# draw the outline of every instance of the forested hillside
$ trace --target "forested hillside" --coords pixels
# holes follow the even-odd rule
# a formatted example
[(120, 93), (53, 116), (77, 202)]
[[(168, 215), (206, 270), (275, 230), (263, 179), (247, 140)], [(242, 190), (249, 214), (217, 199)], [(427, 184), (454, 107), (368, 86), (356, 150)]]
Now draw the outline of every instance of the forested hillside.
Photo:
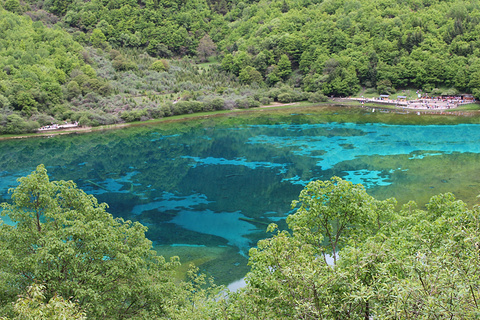
[(282, 55), (286, 54), (294, 69), (298, 69), (298, 75), (293, 77), (294, 83), (307, 91), (320, 91), (328, 95), (349, 95), (357, 93), (360, 87), (375, 88), (380, 93), (393, 93), (397, 88), (414, 87), (430, 92), (435, 88), (451, 89), (450, 92), (473, 92), (478, 96), (480, 74), (478, 57), (479, 49), (479, 6), (477, 1), (366, 1), (279, 1), (271, 3), (263, 0), (239, 10), (240, 4), (225, 17), (231, 21), (229, 35), (220, 45), (221, 49), (233, 51), (233, 58), (227, 53), (223, 65), (234, 73), (242, 73), (229, 60), (243, 59), (243, 64), (252, 65), (265, 76), (267, 83), (273, 84), (292, 75), (283, 73)]
[(395, 1), (391, 0), (259, 1), (192, 0), (178, 1), (85, 1), (66, 0), (29, 1), (3, 0), (1, 12), (0, 77), (0, 133), (13, 133), (34, 130), (40, 126), (63, 121), (77, 121), (82, 125), (95, 125), (156, 118), (177, 114), (224, 109), (255, 107), (273, 101), (289, 102), (302, 100), (323, 101), (328, 96), (392, 94), (406, 88), (418, 89), (433, 95), (471, 93), (480, 99), (480, 64), (479, 60), (480, 34), (480, 11), (477, 1), (431, 0)]

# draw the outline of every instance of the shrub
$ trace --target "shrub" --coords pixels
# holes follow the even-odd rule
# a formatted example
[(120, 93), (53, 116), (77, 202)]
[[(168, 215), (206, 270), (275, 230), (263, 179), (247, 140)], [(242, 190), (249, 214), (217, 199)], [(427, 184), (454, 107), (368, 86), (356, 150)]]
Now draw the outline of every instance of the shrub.
[(256, 100), (251, 97), (247, 97), (248, 105), (249, 108), (260, 107), (260, 102)]
[(245, 109), (248, 108), (248, 102), (247, 98), (242, 98), (244, 99), (237, 99), (235, 102), (236, 107), (241, 109)]
[(213, 98), (208, 98), (203, 101), (205, 111), (220, 110), (224, 109), (225, 104), (225, 100), (221, 98), (217, 97)]
[(11, 106), (10, 102), (8, 98), (1, 94), (0, 95), (0, 109), (6, 109), (10, 107)]
[(377, 90), (379, 94), (388, 94), (390, 95), (396, 92), (396, 91), (392, 84), (390, 80), (386, 79), (385, 80), (381, 80), (377, 82)]
[(283, 92), (279, 94), (277, 98), (279, 102), (285, 103), (289, 103), (293, 101), (294, 101), (294, 96), (289, 92)]
[(2, 123), (6, 123), (4, 127), (0, 129), (4, 133), (15, 134), (17, 133), (32, 132), (40, 127), (39, 123), (35, 121), (27, 121), (23, 119), (20, 115), (16, 114), (11, 114), (6, 117)]
[(308, 101), (313, 103), (322, 102), (326, 102), (328, 99), (323, 93), (319, 92), (309, 93)]
[(79, 125), (83, 127), (86, 126), (90, 126), (91, 124), (91, 122), (87, 115), (83, 115), (79, 118), (78, 123)]
[(180, 101), (172, 105), (172, 113), (175, 115), (187, 114), (192, 113), (200, 112), (204, 110), (204, 105), (202, 102), (196, 101)]
[(69, 82), (67, 86), (67, 97), (69, 100), (82, 94), (82, 91), (77, 81), (73, 80)]
[(238, 108), (238, 106), (236, 100), (226, 99), (225, 102), (225, 109), (228, 110), (232, 110), (236, 108)]
[(121, 55), (118, 55), (112, 62), (112, 66), (118, 71), (137, 70), (138, 70), (138, 68), (137, 64), (133, 62), (128, 60)]
[(237, 99), (235, 102), (238, 108), (242, 109), (249, 108), (260, 107), (260, 102), (256, 100), (251, 97), (245, 97), (247, 98)]
[(283, 92), (278, 88), (273, 88), (269, 90), (268, 95), (270, 97), (274, 100), (277, 100), (278, 95)]
[(165, 117), (168, 117), (173, 115), (171, 109), (171, 105), (173, 104), (169, 103), (165, 104), (167, 105), (162, 105), (160, 108), (163, 113)]
[(163, 107), (158, 106), (160, 107), (155, 107), (147, 109), (150, 116), (150, 118), (154, 119), (158, 119), (163, 117), (165, 116), (164, 109), (161, 108)]
[(56, 121), (55, 120), (52, 116), (51, 116), (44, 114), (36, 114), (32, 116), (30, 120), (38, 122), (39, 126), (43, 126), (48, 125)]
[(129, 111), (125, 111), (120, 114), (120, 118), (126, 122), (140, 121), (143, 117), (147, 117), (148, 115), (148, 110), (144, 109), (134, 109), (136, 110)]
[(261, 97), (260, 100), (261, 105), (267, 105), (271, 104), (272, 100), (270, 97), (266, 96), (265, 97)]
[(164, 59), (160, 59), (162, 60), (157, 60), (151, 64), (150, 69), (159, 72), (169, 71), (169, 66), (168, 62)]

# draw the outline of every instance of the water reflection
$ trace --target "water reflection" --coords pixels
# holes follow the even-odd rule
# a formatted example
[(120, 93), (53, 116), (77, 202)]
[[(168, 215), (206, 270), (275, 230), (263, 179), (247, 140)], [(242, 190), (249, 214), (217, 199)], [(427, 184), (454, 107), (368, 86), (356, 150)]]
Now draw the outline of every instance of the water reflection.
[(179, 254), (184, 262), (193, 261), (204, 271), (215, 276), (220, 284), (242, 278), (248, 269), (246, 262), (249, 248), (267, 235), (264, 230), (271, 221), (285, 228), (284, 217), (291, 212), (290, 203), (308, 182), (317, 179), (328, 179), (334, 175), (365, 185), (371, 194), (379, 198), (396, 197), (401, 203), (413, 199), (423, 204), (434, 194), (450, 191), (472, 204), (478, 192), (480, 183), (477, 177), (480, 149), (480, 124), (418, 125), (413, 127), (406, 116), (381, 114), (369, 115), (360, 110), (327, 108), (319, 110), (295, 111), (295, 116), (285, 110), (245, 116), (231, 116), (70, 136), (0, 142), (0, 195), (7, 200), (7, 188), (15, 185), (16, 179), (29, 173), (40, 163), (45, 164), (52, 179), (74, 180), (80, 188), (109, 204), (112, 215), (139, 221), (149, 227), (147, 236), (153, 241), (158, 251), (167, 256)]

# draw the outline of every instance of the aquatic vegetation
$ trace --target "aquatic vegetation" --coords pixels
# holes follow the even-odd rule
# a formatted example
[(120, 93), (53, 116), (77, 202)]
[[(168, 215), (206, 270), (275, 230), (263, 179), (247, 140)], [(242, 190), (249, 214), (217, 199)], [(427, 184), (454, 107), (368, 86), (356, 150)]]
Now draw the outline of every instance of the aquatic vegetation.
[[(413, 199), (423, 206), (431, 196), (443, 192), (452, 192), (469, 204), (475, 203), (480, 180), (476, 178), (480, 161), (480, 129), (477, 118), (404, 115), (393, 113), (372, 113), (365, 109), (345, 107), (316, 107), (227, 114), (211, 118), (163, 123), (83, 134), (0, 142), (1, 196), (8, 199), (7, 188), (15, 185), (15, 179), (27, 173), (39, 163), (44, 163), (53, 179), (73, 180), (86, 192), (109, 204), (109, 211), (115, 216), (140, 222), (148, 227), (147, 237), (162, 251), (171, 253), (175, 246), (181, 246), (182, 262), (196, 261), (202, 271), (215, 276), (220, 283), (228, 283), (245, 275), (247, 251), (264, 237), (266, 227), (271, 221), (286, 229), (285, 217), (291, 212), (290, 203), (309, 181), (337, 176), (365, 185), (369, 193), (378, 199), (395, 197), (401, 205)], [(198, 245), (208, 252), (204, 261), (194, 253)]]

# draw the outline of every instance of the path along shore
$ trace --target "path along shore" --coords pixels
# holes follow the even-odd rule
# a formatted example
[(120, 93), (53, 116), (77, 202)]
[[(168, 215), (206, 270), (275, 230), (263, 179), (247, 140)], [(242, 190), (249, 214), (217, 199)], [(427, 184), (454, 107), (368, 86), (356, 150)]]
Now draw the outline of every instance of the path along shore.
[(373, 103), (380, 104), (393, 105), (400, 108), (416, 109), (421, 110), (446, 110), (455, 108), (461, 105), (473, 103), (476, 101), (464, 100), (453, 98), (449, 99), (441, 98), (426, 98), (411, 100), (392, 100), (386, 99), (384, 100), (376, 98), (349, 98), (349, 100), (359, 101), (362, 105), (366, 103)]

